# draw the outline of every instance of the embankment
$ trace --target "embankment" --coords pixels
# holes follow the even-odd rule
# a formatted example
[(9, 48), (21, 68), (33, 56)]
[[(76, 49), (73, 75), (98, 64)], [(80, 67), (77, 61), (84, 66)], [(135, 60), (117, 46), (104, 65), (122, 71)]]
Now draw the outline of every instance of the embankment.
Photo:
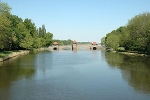
[(26, 54), (29, 54), (31, 52), (35, 52), (44, 51), (48, 51), (46, 50), (50, 51), (50, 49), (48, 48), (38, 48), (40, 49), (29, 50), (31, 51), (27, 50), (23, 50), (15, 52), (13, 52), (4, 57), (0, 58), (0, 62), (2, 62), (12, 58), (18, 56)]
[(135, 53), (127, 52), (116, 52), (119, 53), (128, 55), (139, 56), (146, 57), (150, 57), (150, 55), (144, 54)]
[(26, 54), (30, 53), (29, 52), (28, 50), (22, 50), (24, 51), (13, 52), (6, 56), (2, 58), (0, 58), (0, 62), (2, 62), (6, 60), (10, 59), (14, 57)]

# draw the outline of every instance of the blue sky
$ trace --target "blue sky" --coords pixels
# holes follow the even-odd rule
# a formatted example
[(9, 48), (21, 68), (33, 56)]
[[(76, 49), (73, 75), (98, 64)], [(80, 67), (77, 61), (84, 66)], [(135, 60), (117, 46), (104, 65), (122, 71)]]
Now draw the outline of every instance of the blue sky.
[(17, 15), (23, 19), (27, 18), (32, 19), (32, 23), (33, 21), (37, 27), (41, 27), (43, 23), (46, 27), (48, 33), (49, 32), (53, 33), (54, 37), (54, 39), (59, 39), (61, 40), (70, 39), (78, 41), (85, 41), (94, 42), (92, 41), (100, 42), (101, 38), (105, 36), (106, 36), (106, 34), (118, 28), (127, 24), (129, 19), (133, 18), (134, 16), (144, 12), (150, 12), (150, 0), (2, 0), (0, 1), (7, 2), (10, 7), (12, 8), (11, 13), (15, 15)]

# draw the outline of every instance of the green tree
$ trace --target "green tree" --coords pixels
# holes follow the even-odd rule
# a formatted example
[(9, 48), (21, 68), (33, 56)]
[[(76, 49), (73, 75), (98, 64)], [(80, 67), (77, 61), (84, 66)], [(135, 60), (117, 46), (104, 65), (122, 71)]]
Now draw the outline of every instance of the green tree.
[(0, 3), (0, 14), (6, 13), (10, 13), (11, 8), (7, 3), (1, 2)]
[(24, 38), (22, 39), (21, 40), (19, 44), (20, 44), (20, 47), (27, 49), (32, 49), (33, 39), (31, 35), (27, 33), (26, 33)]
[(13, 49), (25, 49), (38, 48), (48, 46), (52, 44), (53, 33), (47, 32), (46, 31), (45, 25), (41, 25), (43, 26), (38, 28), (40, 29), (37, 29), (35, 25), (31, 20), (31, 19), (26, 18), (24, 21), (22, 19), (15, 15), (10, 14), (10, 12), (11, 8), (9, 7), (7, 3), (0, 2), (0, 50)]
[(20, 34), (18, 30), (17, 32), (17, 27), (19, 23), (23, 22), (23, 20), (17, 16), (15, 15), (10, 14), (8, 15), (7, 16), (11, 22), (10, 28), (11, 27), (9, 31), (9, 33), (12, 39), (8, 39), (11, 41), (10, 44), (11, 45), (10, 48), (13, 49), (18, 49), (19, 47), (18, 39), (20, 35), (18, 34)]
[(103, 37), (102, 39), (101, 37), (101, 45), (105, 45), (105, 38), (107, 37)]
[(150, 52), (149, 49), (150, 43), (149, 45), (150, 41), (150, 13), (144, 13), (142, 14), (136, 15), (135, 17), (130, 20), (129, 21), (127, 27), (129, 32), (130, 38), (130, 47), (128, 47), (132, 50), (134, 50), (140, 52)]
[(45, 45), (47, 47), (49, 46), (53, 44), (52, 43), (53, 34), (49, 32), (48, 32), (44, 35)]
[(40, 41), (39, 40), (41, 39), (37, 39), (40, 37), (38, 37), (38, 33), (35, 25), (31, 20), (31, 19), (26, 18), (24, 21), (24, 23), (26, 27), (30, 33), (30, 35), (31, 35), (33, 39), (32, 38), (33, 41), (32, 48), (38, 48), (42, 45), (40, 45)]
[(42, 27), (39, 27), (39, 32), (38, 33), (39, 37), (43, 38), (46, 33), (45, 25), (42, 25)]
[(0, 14), (0, 49), (2, 49), (7, 48), (7, 47), (9, 43), (8, 42), (8, 38), (7, 38), (10, 26), (11, 22), (7, 17), (5, 14)]
[(24, 21), (24, 24), (29, 31), (32, 37), (37, 37), (37, 32), (36, 27), (34, 23), (32, 23), (31, 19), (26, 18)]
[(24, 24), (25, 23), (19, 23), (17, 29), (19, 31), (19, 35), (18, 42), (20, 47), (24, 49), (31, 49), (32, 48), (33, 40), (32, 36), (31, 36), (30, 32), (26, 27)]
[(7, 36), (10, 34), (8, 34), (9, 32), (11, 22), (7, 17), (7, 16), (10, 12), (11, 8), (9, 7), (7, 3), (1, 2), (0, 3), (0, 49), (2, 49), (9, 48), (9, 44)]
[(120, 45), (120, 35), (121, 37), (120, 33), (119, 33), (115, 30), (110, 33), (106, 35), (106, 46), (114, 49), (114, 50), (118, 50), (117, 49)]
[(143, 53), (150, 54), (150, 13), (144, 13), (142, 14), (136, 15), (136, 16), (129, 20), (127, 25), (126, 26), (120, 27), (117, 29), (106, 35), (105, 42), (107, 46), (112, 48), (116, 50), (119, 46), (123, 47), (127, 50), (135, 51), (139, 53)]

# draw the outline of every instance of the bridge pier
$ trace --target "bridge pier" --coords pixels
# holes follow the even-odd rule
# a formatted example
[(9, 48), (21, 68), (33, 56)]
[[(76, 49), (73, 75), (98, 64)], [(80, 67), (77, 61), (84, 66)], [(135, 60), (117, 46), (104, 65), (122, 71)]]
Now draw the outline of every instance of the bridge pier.
[(76, 51), (77, 49), (77, 44), (76, 40), (74, 40), (72, 46), (72, 51)]

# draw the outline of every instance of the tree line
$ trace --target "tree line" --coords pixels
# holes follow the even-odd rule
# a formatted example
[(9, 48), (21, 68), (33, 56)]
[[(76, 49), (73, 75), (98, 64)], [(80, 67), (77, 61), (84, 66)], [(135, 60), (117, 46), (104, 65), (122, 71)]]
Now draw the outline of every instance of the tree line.
[(54, 39), (53, 41), (57, 42), (59, 46), (60, 45), (72, 45), (73, 41), (74, 40), (68, 39), (69, 40), (64, 40)]
[(109, 48), (112, 48), (113, 50), (124, 51), (133, 51), (139, 53), (141, 53), (150, 54), (150, 14), (149, 12), (145, 12), (147, 13), (144, 13), (137, 15), (129, 20), (127, 24), (127, 25), (119, 27), (118, 29), (114, 30), (106, 35), (106, 37), (103, 37), (101, 40), (102, 45), (104, 45)]
[[(69, 39), (68, 40), (64, 40), (54, 39), (53, 41), (58, 43), (58, 45), (72, 45), (73, 44), (73, 40)], [(93, 44), (90, 42), (77, 42), (77, 44)]]
[(0, 50), (12, 50), (29, 49), (44, 47), (47, 47), (53, 44), (52, 43), (53, 34), (49, 32), (46, 32), (46, 30), (45, 25), (42, 25), (42, 26), (38, 28), (34, 25), (36, 24), (32, 22), (32, 20), (27, 18), (25, 19), (24, 20), (16, 15), (12, 15), (11, 13), (11, 9), (7, 3), (1, 2), (0, 3)]

